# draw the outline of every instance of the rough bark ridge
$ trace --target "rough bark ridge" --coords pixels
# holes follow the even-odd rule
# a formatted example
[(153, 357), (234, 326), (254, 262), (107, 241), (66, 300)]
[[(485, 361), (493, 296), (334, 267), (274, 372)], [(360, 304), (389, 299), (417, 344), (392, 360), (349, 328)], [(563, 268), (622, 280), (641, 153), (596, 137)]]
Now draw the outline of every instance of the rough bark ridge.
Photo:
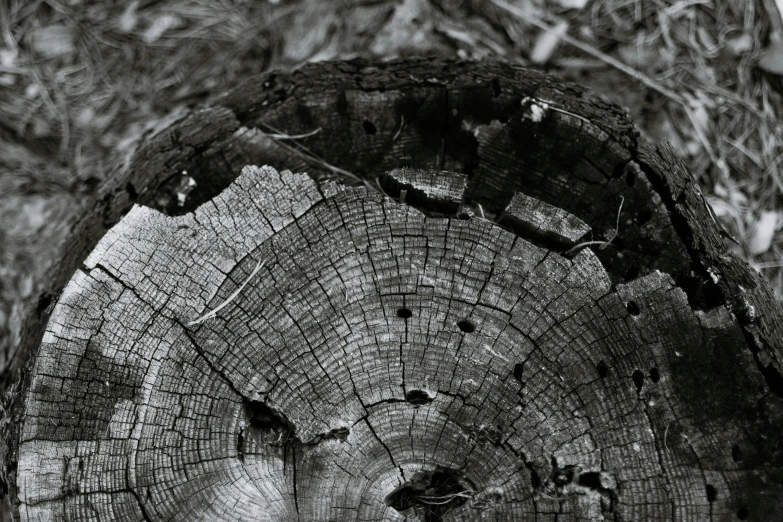
[[(289, 75), (264, 75), (151, 137), (99, 192), (98, 207), (66, 216), (64, 238), (74, 240), (54, 281), (63, 281), (133, 198), (174, 214), (178, 207), (158, 197), (186, 171), (198, 184), (178, 217), (139, 206), (105, 236), (64, 290), (15, 403), (5, 473), (22, 519), (235, 519), (301, 520), (460, 519), (768, 520), (783, 507), (780, 476), (783, 460), (780, 308), (753, 270), (727, 254), (719, 233), (688, 174), (667, 148), (641, 145), (620, 111), (538, 73), (505, 64), (415, 61), (372, 66), (362, 63), (318, 64)], [(29, 313), (19, 336), (17, 362), (41, 339), (40, 314)], [(390, 171), (371, 189), (323, 181), (347, 171), (367, 180)], [(267, 164), (312, 175), (251, 168), (217, 197), (245, 164)], [(273, 137), (277, 130), (310, 136), (295, 141)]]

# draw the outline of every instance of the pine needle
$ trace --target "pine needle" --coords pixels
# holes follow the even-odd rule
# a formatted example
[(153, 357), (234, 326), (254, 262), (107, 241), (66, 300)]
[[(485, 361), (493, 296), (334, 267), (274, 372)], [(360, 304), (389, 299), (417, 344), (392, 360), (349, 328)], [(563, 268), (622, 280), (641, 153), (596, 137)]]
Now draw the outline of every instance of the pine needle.
[(253, 271), (243, 283), (223, 302), (211, 311), (196, 319), (187, 324), (187, 326), (192, 326), (196, 324), (200, 324), (208, 319), (213, 317), (239, 295), (239, 294), (249, 282), (260, 270), (264, 265), (266, 261), (259, 261)]
[(283, 140), (291, 140), (300, 139), (313, 136), (317, 134), (321, 131), (321, 127), (319, 127), (312, 132), (302, 134), (294, 135), (290, 135), (283, 133), (275, 134), (271, 134), (267, 133), (266, 136), (274, 139)]
[(619, 206), (616, 221), (616, 225), (615, 229), (611, 231), (607, 240), (603, 241), (590, 241), (579, 243), (563, 253), (567, 256), (578, 249), (588, 246), (600, 245), (599, 249), (602, 250), (611, 245), (619, 231), (619, 225), (620, 217), (625, 198), (621, 195), (621, 202)]

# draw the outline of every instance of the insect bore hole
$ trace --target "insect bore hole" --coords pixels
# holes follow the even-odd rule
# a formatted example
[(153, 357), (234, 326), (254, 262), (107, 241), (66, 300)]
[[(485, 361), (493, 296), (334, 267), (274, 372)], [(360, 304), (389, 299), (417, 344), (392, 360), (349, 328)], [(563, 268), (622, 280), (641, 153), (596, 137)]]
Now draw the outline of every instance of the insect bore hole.
[(712, 503), (716, 501), (717, 497), (717, 492), (716, 488), (712, 485), (710, 484), (706, 484), (706, 494), (708, 502)]
[(743, 456), (742, 453), (740, 446), (736, 444), (732, 446), (732, 459), (734, 462), (738, 462), (742, 461)]
[(643, 372), (639, 370), (635, 370), (632, 375), (632, 379), (637, 390), (637, 392), (641, 392), (644, 382), (645, 378)]
[(609, 372), (609, 368), (607, 364), (604, 360), (600, 360), (597, 364), (596, 366), (596, 370), (600, 378), (606, 378)]
[(641, 226), (649, 222), (652, 217), (652, 212), (649, 208), (645, 208), (645, 209), (639, 212), (636, 217), (636, 223)]
[(426, 404), (432, 402), (433, 398), (424, 390), (408, 390), (405, 396), (406, 401), (416, 406)]
[(476, 332), (475, 331), (476, 329), (475, 324), (468, 320), (462, 320), (457, 323), (458, 328), (463, 332), (468, 333)]
[(367, 135), (375, 135), (377, 132), (375, 125), (371, 122), (367, 120), (364, 120), (362, 125), (363, 125), (364, 130)]
[(411, 310), (406, 308), (401, 308), (397, 310), (397, 316), (400, 318), (407, 319), (411, 318), (413, 314)]
[(524, 364), (522, 363), (517, 363), (514, 367), (513, 371), (513, 375), (516, 380), (521, 383), (524, 370)]

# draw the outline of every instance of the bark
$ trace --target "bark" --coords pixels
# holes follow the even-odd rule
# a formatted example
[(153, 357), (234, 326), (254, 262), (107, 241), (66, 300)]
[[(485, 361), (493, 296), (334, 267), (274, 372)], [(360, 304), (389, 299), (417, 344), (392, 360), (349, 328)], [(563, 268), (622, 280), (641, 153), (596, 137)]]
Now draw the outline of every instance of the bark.
[[(21, 520), (481, 520), (772, 520), (783, 508), (783, 312), (760, 276), (730, 253), (693, 180), (668, 146), (643, 144), (621, 110), (540, 73), (504, 63), (435, 62), (420, 60), (373, 65), (362, 62), (312, 64), (295, 73), (262, 75), (150, 136), (98, 188), (65, 209), (43, 251), (52, 262), (32, 276), (38, 293), (16, 300), (16, 334), (8, 348), (11, 422), (5, 422), (5, 479)], [(67, 282), (55, 306), (35, 306), (43, 293), (55, 296)], [(189, 177), (197, 183), (180, 205)], [(116, 227), (105, 231), (138, 202)]]

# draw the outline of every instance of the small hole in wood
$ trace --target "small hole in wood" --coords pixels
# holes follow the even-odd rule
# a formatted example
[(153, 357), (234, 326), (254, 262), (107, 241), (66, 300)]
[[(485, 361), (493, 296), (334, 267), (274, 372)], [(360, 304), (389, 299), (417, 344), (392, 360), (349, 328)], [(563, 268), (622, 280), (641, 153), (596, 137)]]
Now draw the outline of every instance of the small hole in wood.
[(493, 97), (498, 97), (501, 93), (501, 85), (499, 80), (497, 77), (492, 79), (490, 84)]
[(710, 484), (706, 484), (706, 493), (708, 502), (712, 503), (713, 501), (714, 503), (717, 498), (717, 492), (716, 488), (712, 485)]
[(638, 316), (641, 312), (640, 306), (634, 300), (630, 300), (626, 305), (627, 312), (634, 316)]
[(237, 458), (242, 462), (244, 462), (244, 437), (243, 432), (241, 429), (237, 437), (236, 449), (237, 453)]
[(626, 173), (626, 182), (629, 187), (634, 187), (636, 180), (636, 174), (633, 170), (629, 169), (628, 169)]
[(783, 375), (770, 363), (761, 369), (763, 375), (770, 390), (776, 395), (781, 398), (783, 398)]
[(578, 480), (578, 484), (584, 487), (596, 490), (600, 489), (602, 487), (599, 472), (589, 472), (580, 474)]
[(531, 485), (534, 490), (537, 490), (541, 485), (541, 480), (538, 474), (535, 470), (531, 468), (530, 470), (529, 468), (530, 474)]
[(597, 372), (600, 378), (606, 378), (609, 372), (609, 368), (605, 361), (601, 359), (596, 366), (596, 368)]
[(732, 458), (734, 462), (738, 462), (742, 461), (743, 457), (741, 447), (737, 444), (736, 444), (732, 446), (731, 454), (732, 452)]
[(53, 296), (50, 294), (45, 292), (39, 296), (39, 298), (36, 309), (38, 314), (42, 314), (46, 311), (53, 300)]
[(466, 333), (471, 333), (475, 331), (476, 329), (475, 325), (470, 321), (468, 320), (462, 320), (457, 323), (457, 325), (461, 331), (465, 332)]
[(574, 482), (574, 481), (578, 481), (579, 477), (577, 476), (578, 470), (574, 465), (567, 465), (561, 468), (557, 465), (557, 460), (553, 457), (551, 461), (553, 469), (550, 478), (555, 485), (561, 487)]
[(135, 203), (138, 199), (138, 194), (133, 184), (129, 182), (125, 185), (125, 190), (128, 195), (130, 201)]
[(644, 373), (639, 370), (635, 370), (632, 375), (632, 379), (637, 390), (637, 392), (640, 392), (643, 386), (644, 382)]
[(639, 267), (635, 264), (634, 264), (630, 266), (626, 272), (623, 277), (625, 281), (629, 281), (635, 279), (639, 276), (640, 270), (639, 272)]
[(748, 518), (749, 514), (749, 510), (747, 506), (743, 506), (737, 511), (736, 515), (739, 520), (745, 520)]
[(612, 174), (612, 178), (617, 179), (621, 178), (625, 170), (628, 165), (629, 161), (623, 161), (617, 164), (616, 164), (613, 170)]
[(723, 291), (720, 286), (710, 279), (705, 282), (703, 290), (705, 302), (708, 308), (709, 307), (719, 306), (725, 302), (725, 297)]
[(363, 125), (364, 130), (367, 135), (375, 135), (377, 132), (377, 130), (373, 123), (367, 120), (364, 120), (362, 125)]
[(423, 390), (411, 390), (407, 392), (405, 397), (407, 402), (414, 405), (421, 405), (429, 403), (433, 400), (427, 392)]
[(660, 379), (660, 374), (658, 369), (654, 367), (649, 370), (649, 376), (650, 378), (653, 383), (658, 383)]
[(401, 308), (397, 310), (397, 316), (404, 319), (407, 319), (412, 317), (412, 311), (406, 308)]
[(249, 423), (253, 427), (263, 430), (278, 431), (291, 431), (286, 420), (282, 418), (279, 414), (270, 408), (262, 401), (245, 401), (245, 408)]
[(522, 377), (524, 369), (524, 364), (522, 363), (518, 363), (514, 366), (513, 373), (514, 377), (518, 382), (522, 382)]
[(638, 213), (636, 217), (636, 223), (641, 226), (649, 222), (652, 216), (652, 212), (649, 208), (645, 208), (645, 209)]

